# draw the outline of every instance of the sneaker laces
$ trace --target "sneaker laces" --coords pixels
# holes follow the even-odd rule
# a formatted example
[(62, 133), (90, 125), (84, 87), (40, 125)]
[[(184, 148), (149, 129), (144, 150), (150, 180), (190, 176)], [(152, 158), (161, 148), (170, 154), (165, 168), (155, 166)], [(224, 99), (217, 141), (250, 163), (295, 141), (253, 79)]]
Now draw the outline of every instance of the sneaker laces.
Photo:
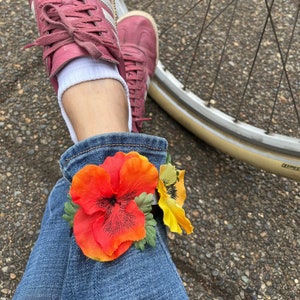
[(45, 21), (45, 27), (40, 37), (30, 44), (25, 47), (26, 48), (37, 46), (49, 46), (45, 49), (43, 57), (45, 59), (57, 50), (63, 46), (74, 42), (88, 52), (94, 59), (101, 59), (101, 53), (97, 47), (97, 45), (104, 44), (108, 45), (113, 48), (113, 44), (102, 36), (102, 33), (108, 32), (105, 29), (101, 30), (101, 28), (95, 26), (96, 23), (102, 22), (101, 18), (93, 15), (89, 11), (98, 9), (97, 7), (92, 5), (82, 3), (78, 4), (74, 3), (70, 7), (63, 10), (59, 9), (63, 4), (55, 4), (48, 3), (43, 6), (41, 14), (41, 18)]
[(148, 75), (143, 65), (143, 59), (139, 57), (130, 54), (130, 52), (123, 49), (123, 56), (125, 64), (126, 74), (126, 80), (129, 90), (131, 107), (132, 109), (132, 115), (133, 121), (137, 122), (142, 121), (148, 121), (152, 118), (146, 118), (140, 115), (144, 113), (145, 98), (147, 92), (148, 84), (148, 80), (144, 82)]

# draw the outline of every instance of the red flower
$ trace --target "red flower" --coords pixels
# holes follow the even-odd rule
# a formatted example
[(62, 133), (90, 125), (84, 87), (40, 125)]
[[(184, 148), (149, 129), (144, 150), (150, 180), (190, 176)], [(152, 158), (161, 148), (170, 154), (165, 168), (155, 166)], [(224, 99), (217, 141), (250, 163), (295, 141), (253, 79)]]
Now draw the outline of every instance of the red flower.
[(73, 231), (77, 243), (87, 257), (101, 261), (109, 261), (117, 258), (130, 248), (133, 242), (143, 239), (146, 235), (145, 226), (145, 215), (138, 207), (134, 199), (142, 193), (154, 193), (157, 185), (158, 177), (158, 173), (154, 165), (149, 162), (146, 157), (140, 155), (136, 152), (131, 152), (127, 154), (119, 152), (112, 157), (106, 158), (103, 164), (99, 166), (93, 165), (87, 165), (76, 174), (73, 178), (70, 194), (74, 203), (80, 206), (74, 217), (74, 222)]

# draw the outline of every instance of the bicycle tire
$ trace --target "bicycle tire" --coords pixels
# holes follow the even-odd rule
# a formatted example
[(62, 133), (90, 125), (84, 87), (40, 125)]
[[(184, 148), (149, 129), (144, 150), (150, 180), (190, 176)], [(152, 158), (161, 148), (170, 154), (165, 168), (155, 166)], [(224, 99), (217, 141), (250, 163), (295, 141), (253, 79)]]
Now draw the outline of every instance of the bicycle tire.
[[(300, 143), (299, 139), (279, 134), (267, 134), (261, 129), (243, 122), (237, 121), (228, 115), (217, 109), (207, 106), (206, 102), (196, 95), (191, 91), (186, 89), (180, 81), (159, 61), (156, 71), (155, 76), (150, 85), (149, 94), (167, 113), (184, 127), (198, 137), (212, 146), (229, 155), (254, 166), (272, 173), (298, 180), (300, 179)], [(123, 0), (119, 0), (119, 14), (126, 14), (127, 8)]]

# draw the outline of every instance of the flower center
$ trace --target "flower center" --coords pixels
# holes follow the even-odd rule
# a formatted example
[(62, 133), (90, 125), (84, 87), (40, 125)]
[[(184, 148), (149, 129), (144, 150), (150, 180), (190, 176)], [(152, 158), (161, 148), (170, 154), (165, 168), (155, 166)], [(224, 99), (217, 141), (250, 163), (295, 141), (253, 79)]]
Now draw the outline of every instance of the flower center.
[(113, 196), (105, 198), (99, 198), (97, 201), (97, 205), (102, 208), (109, 209), (112, 207), (114, 207), (118, 201), (117, 197), (115, 196), (117, 195), (113, 195)]
[(108, 200), (110, 204), (110, 205), (114, 206), (116, 204), (117, 200), (115, 196), (111, 197), (113, 198), (108, 199)]
[(167, 192), (171, 197), (172, 199), (176, 200), (177, 198), (177, 190), (175, 185), (171, 185), (167, 187)]

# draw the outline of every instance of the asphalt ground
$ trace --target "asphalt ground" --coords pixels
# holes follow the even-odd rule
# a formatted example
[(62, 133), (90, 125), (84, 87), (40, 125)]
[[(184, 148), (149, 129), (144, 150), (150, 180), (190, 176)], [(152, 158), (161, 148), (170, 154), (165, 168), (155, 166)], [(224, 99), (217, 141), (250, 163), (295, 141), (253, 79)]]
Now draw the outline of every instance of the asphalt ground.
[[(186, 184), (188, 195), (186, 210), (195, 228), (194, 234), (188, 236), (177, 236), (169, 234), (172, 255), (191, 299), (283, 299), (300, 299), (300, 198), (299, 194), (300, 186), (298, 182), (258, 170), (217, 151), (193, 136), (162, 111), (153, 100), (148, 99), (147, 110), (152, 121), (144, 125), (144, 132), (165, 137), (169, 142), (169, 150), (177, 166), (186, 170)], [(0, 0), (0, 38), (1, 42), (0, 55), (0, 80), (1, 84), (0, 99), (0, 168), (0, 284), (1, 300), (10, 299), (22, 275), (29, 253), (38, 235), (40, 222), (46, 201), (52, 187), (60, 175), (58, 160), (60, 156), (71, 143), (65, 126), (60, 116), (54, 93), (45, 74), (40, 49), (22, 50), (22, 47), (36, 38), (35, 26), (27, 5), (27, 1), (13, 0)]]

